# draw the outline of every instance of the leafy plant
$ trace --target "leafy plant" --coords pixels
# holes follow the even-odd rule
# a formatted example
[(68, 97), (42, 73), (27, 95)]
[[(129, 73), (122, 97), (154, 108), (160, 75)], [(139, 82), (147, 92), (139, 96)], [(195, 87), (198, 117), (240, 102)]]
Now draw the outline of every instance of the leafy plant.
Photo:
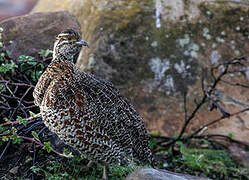
[(19, 144), (24, 140), (18, 136), (16, 132), (14, 132), (10, 137), (11, 141), (12, 139), (13, 144)]
[(34, 131), (32, 131), (32, 135), (36, 141), (40, 141), (38, 134)]
[(19, 124), (23, 124), (25, 127), (27, 124), (27, 120), (22, 118), (23, 117), (17, 116), (17, 122), (18, 120)]
[(110, 173), (116, 178), (113, 179), (125, 179), (126, 176), (132, 172), (137, 168), (138, 168), (138, 166), (132, 163), (130, 164), (129, 164), (125, 166), (116, 165), (111, 167), (110, 169)]
[[(102, 167), (95, 164), (91, 167), (89, 171), (85, 171), (83, 167), (86, 163), (87, 161), (84, 156), (74, 156), (76, 157), (63, 159), (56, 161), (52, 160), (47, 162), (47, 164), (42, 167), (32, 166), (31, 169), (34, 173), (41, 173), (45, 175), (46, 179), (79, 179), (86, 180), (90, 179), (92, 180), (97, 179), (95, 180), (100, 179), (103, 171)], [(134, 164), (129, 164), (131, 165), (123, 166), (118, 165), (110, 166), (109, 168), (109, 172), (111, 175), (108, 179), (113, 180), (119, 179), (120, 180), (125, 179), (126, 176), (137, 168), (138, 166)]]
[(11, 60), (12, 61), (8, 62), (4, 61), (5, 63), (2, 62), (1, 66), (0, 67), (0, 74), (5, 75), (8, 73), (10, 73), (10, 75), (7, 75), (10, 77), (15, 74), (15, 69), (19, 67)]
[(35, 83), (40, 77), (42, 72), (45, 68), (44, 65), (36, 60), (35, 59), (35, 58), (31, 56), (26, 56), (22, 55), (18, 57), (17, 61), (20, 65), (20, 70), (30, 77)]
[(45, 147), (44, 145), (43, 149), (46, 150), (49, 154), (52, 150), (51, 143), (49, 142), (44, 142)]

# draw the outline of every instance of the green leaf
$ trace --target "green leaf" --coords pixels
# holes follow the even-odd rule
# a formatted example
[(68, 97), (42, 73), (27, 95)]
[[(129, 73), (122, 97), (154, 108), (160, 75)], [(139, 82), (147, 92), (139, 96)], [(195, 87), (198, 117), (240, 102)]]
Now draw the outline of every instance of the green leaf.
[(64, 148), (63, 153), (63, 154), (68, 155), (71, 153), (67, 148)]
[(6, 122), (11, 123), (11, 122), (8, 118), (4, 117), (3, 120)]
[(32, 61), (35, 59), (33, 58), (35, 57), (22, 55), (18, 57), (17, 60), (17, 61), (24, 62)]
[(32, 158), (28, 156), (27, 155), (25, 162), (26, 163), (28, 163), (32, 161)]
[(18, 130), (14, 127), (13, 128), (12, 126), (11, 131), (12, 134), (17, 133)]
[(6, 52), (8, 57), (10, 57), (11, 54), (10, 51), (7, 50)]
[(2, 141), (7, 142), (9, 139), (7, 136), (2, 136)]
[(23, 124), (25, 127), (27, 124), (27, 120), (22, 118), (23, 117), (17, 116), (17, 119), (15, 120), (19, 121), (19, 124)]
[(30, 116), (33, 118), (34, 118), (36, 114), (31, 111), (29, 111)]
[(10, 136), (10, 138), (13, 142), (13, 144), (19, 144), (23, 141), (22, 140), (17, 134), (18, 133), (14, 133), (14, 134)]
[(52, 51), (48, 49), (44, 50), (41, 50), (39, 53), (41, 56), (46, 57), (51, 53), (52, 53)]
[(31, 77), (34, 82), (35, 82), (40, 78), (41, 74), (37, 74), (34, 70), (31, 74)]
[(42, 63), (40, 64), (41, 70), (43, 70), (45, 69), (45, 67)]
[(0, 84), (0, 93), (5, 92), (6, 92), (6, 89), (4, 85)]
[(181, 141), (177, 141), (175, 144), (182, 146), (183, 146), (183, 142)]
[(30, 65), (34, 66), (38, 64), (39, 63), (35, 61), (31, 61), (26, 63), (29, 65)]
[(41, 171), (41, 168), (35, 166), (31, 166), (33, 167), (30, 167), (30, 171), (31, 170), (35, 173), (39, 173), (37, 172)]
[(1, 135), (8, 135), (12, 132), (8, 129), (4, 131)]
[(32, 131), (32, 136), (33, 136), (35, 140), (40, 142), (38, 134), (34, 131)]
[(15, 72), (15, 68), (19, 68), (18, 67), (11, 59), (11, 63), (6, 63), (1, 65), (0, 68), (0, 73), (6, 74), (7, 72), (11, 72), (13, 75)]
[(69, 174), (66, 172), (65, 171), (62, 175), (61, 173), (62, 177), (69, 177)]
[(52, 150), (51, 143), (49, 142), (44, 142), (44, 143), (45, 146), (43, 148), (45, 151), (46, 149), (49, 154)]

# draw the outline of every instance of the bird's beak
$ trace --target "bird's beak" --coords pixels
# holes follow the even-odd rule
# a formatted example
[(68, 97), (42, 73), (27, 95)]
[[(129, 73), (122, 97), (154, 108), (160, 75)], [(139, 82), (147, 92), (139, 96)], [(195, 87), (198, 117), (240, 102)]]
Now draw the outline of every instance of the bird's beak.
[(87, 42), (83, 40), (81, 40), (76, 42), (75, 43), (75, 44), (83, 46), (87, 46), (89, 49), (89, 46)]

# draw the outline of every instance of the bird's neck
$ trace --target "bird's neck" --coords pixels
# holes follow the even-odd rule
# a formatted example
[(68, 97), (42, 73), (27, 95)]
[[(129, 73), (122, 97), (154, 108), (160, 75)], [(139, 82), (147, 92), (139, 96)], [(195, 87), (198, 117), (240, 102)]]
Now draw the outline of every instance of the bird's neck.
[(74, 60), (74, 56), (66, 56), (65, 54), (61, 53), (53, 53), (53, 57), (52, 62), (55, 61), (60, 61), (73, 62)]
[(66, 54), (65, 52), (61, 52), (57, 50), (56, 49), (57, 43), (59, 42), (55, 42), (55, 44), (53, 50), (53, 57), (52, 61), (54, 60), (58, 61), (56, 60), (67, 61), (73, 62), (74, 58), (74, 55), (72, 54)]

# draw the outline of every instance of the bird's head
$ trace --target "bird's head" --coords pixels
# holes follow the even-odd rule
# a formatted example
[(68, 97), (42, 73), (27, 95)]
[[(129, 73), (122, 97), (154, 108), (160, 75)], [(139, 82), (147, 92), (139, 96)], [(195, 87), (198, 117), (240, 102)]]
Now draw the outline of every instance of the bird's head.
[(82, 46), (86, 46), (89, 47), (87, 42), (81, 39), (81, 36), (77, 32), (72, 29), (67, 29), (56, 36), (56, 40), (54, 44), (53, 55), (53, 59), (57, 59), (66, 60), (74, 62), (76, 62), (77, 58), (82, 47)]

